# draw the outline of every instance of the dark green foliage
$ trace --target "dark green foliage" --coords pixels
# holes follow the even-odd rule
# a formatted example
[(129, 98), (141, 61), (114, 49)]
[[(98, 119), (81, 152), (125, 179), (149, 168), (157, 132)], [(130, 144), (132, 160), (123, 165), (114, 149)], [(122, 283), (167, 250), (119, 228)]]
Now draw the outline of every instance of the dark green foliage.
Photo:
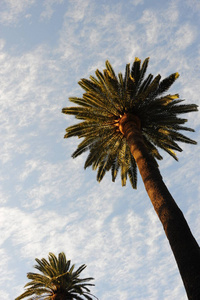
[[(42, 299), (48, 300), (55, 299), (67, 299), (71, 300), (75, 299), (84, 300), (82, 299), (92, 300), (93, 296), (87, 286), (94, 286), (94, 284), (90, 284), (87, 282), (93, 280), (93, 278), (88, 278), (80, 279), (79, 276), (82, 271), (86, 268), (86, 265), (81, 265), (75, 272), (74, 269), (75, 265), (71, 265), (71, 260), (67, 261), (64, 253), (63, 252), (58, 255), (58, 259), (53, 253), (49, 253), (49, 261), (43, 258), (40, 260), (36, 258), (37, 265), (33, 266), (42, 273), (28, 273), (26, 277), (30, 280), (25, 286), (26, 291), (21, 295), (14, 300), (18, 300), (27, 298), (27, 300)], [(61, 295), (64, 298), (60, 298)]]
[(115, 181), (119, 169), (121, 169), (121, 175), (122, 185), (126, 185), (126, 180), (128, 175), (133, 188), (136, 188), (137, 182), (137, 169), (135, 161), (130, 151), (126, 141), (121, 132), (119, 132), (118, 123), (121, 117), (126, 113), (130, 113), (137, 116), (141, 122), (141, 132), (145, 144), (153, 158), (160, 160), (162, 157), (159, 153), (157, 147), (163, 149), (177, 160), (176, 155), (174, 151), (183, 151), (176, 142), (182, 142), (196, 144), (196, 142), (186, 137), (177, 131), (182, 130), (193, 131), (191, 128), (180, 126), (188, 120), (178, 116), (180, 114), (197, 111), (197, 105), (193, 104), (182, 104), (183, 100), (179, 100), (179, 94), (171, 95), (164, 94), (174, 82), (178, 78), (179, 74), (175, 73), (166, 78), (161, 81), (161, 76), (157, 75), (153, 80), (153, 75), (149, 75), (144, 79), (148, 64), (150, 58), (146, 58), (141, 67), (141, 62), (137, 57), (130, 69), (130, 64), (126, 65), (124, 77), (120, 72), (116, 77), (114, 70), (108, 60), (106, 63), (106, 69), (101, 72), (97, 69), (96, 78), (90, 75), (90, 80), (86, 79), (82, 79), (79, 84), (85, 91), (82, 98), (70, 98), (68, 99), (78, 105), (74, 107), (63, 108), (62, 112), (66, 114), (73, 114), (77, 118), (85, 121), (67, 128), (65, 138), (75, 136), (85, 139), (79, 145), (77, 149), (71, 156), (75, 157), (86, 151), (90, 151), (85, 163), (85, 168), (92, 165), (93, 169), (98, 169), (97, 174), (97, 180), (101, 181), (106, 172), (111, 170), (112, 180)]

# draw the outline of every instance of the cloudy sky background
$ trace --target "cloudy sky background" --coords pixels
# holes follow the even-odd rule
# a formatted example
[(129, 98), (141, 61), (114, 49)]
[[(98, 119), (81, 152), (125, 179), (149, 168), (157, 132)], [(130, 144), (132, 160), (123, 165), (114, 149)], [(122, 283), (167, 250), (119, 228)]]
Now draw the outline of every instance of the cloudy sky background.
[[(57, 253), (64, 251), (66, 255), (77, 267), (84, 263), (88, 265), (82, 276), (91, 276), (95, 278), (95, 287), (91, 290), (100, 300), (146, 300), (186, 300), (185, 292), (174, 259), (160, 223), (147, 196), (140, 178), (137, 191), (133, 190), (128, 182), (125, 188), (121, 188), (120, 178), (113, 184), (109, 172), (100, 184), (96, 180), (96, 173), (90, 169), (84, 171), (83, 166), (86, 155), (72, 159), (71, 154), (80, 142), (76, 138), (64, 140), (65, 128), (76, 122), (74, 118), (61, 114), (61, 109), (69, 105), (68, 96), (82, 96), (82, 91), (77, 83), (79, 79), (93, 74), (97, 68), (103, 70), (106, 58), (110, 61), (117, 72), (124, 71), (125, 63), (132, 63), (136, 55), (143, 60), (150, 55), (148, 74), (161, 74), (163, 78), (176, 71), (180, 72), (180, 77), (171, 89), (171, 93), (177, 93), (189, 103), (200, 104), (199, 96), (200, 68), (200, 39), (199, 34), (200, 4), (198, 0), (151, 1), (147, 0), (108, 1), (82, 0), (1, 0), (0, 7), (0, 134), (0, 275), (0, 294), (2, 300), (12, 300), (21, 293), (26, 282), (26, 273), (34, 270), (35, 258), (47, 257), (49, 252)], [(163, 153), (164, 159), (160, 164), (161, 172), (168, 187), (184, 214), (196, 239), (200, 242), (199, 155), (199, 146), (180, 144), (184, 151), (179, 154), (179, 163)], [(200, 122), (199, 113), (188, 114), (188, 125), (197, 131), (187, 135), (199, 142)]]

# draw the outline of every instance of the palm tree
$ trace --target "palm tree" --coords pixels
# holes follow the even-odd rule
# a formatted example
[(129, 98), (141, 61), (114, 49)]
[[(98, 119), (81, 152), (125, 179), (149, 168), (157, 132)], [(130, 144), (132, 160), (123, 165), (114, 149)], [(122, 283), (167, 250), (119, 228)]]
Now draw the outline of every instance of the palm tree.
[(79, 276), (82, 271), (86, 268), (86, 265), (81, 265), (75, 272), (74, 270), (75, 264), (70, 267), (71, 261), (66, 259), (64, 252), (58, 254), (58, 259), (53, 253), (49, 253), (48, 257), (49, 261), (44, 258), (40, 260), (36, 258), (37, 265), (33, 266), (42, 273), (28, 273), (27, 276), (31, 281), (25, 285), (26, 291), (14, 300), (24, 299), (28, 297), (28, 300), (74, 300), (72, 299), (82, 300), (84, 299), (91, 300), (95, 297), (97, 299), (96, 297), (91, 294), (87, 286), (94, 286), (94, 284), (90, 284), (87, 282), (94, 279), (92, 278), (88, 278), (80, 279)]
[(72, 156), (74, 158), (88, 150), (89, 154), (85, 162), (85, 168), (90, 166), (97, 171), (97, 180), (101, 181), (107, 171), (111, 170), (112, 179), (114, 182), (120, 168), (121, 170), (121, 180), (124, 187), (128, 176), (134, 190), (137, 185), (137, 166), (143, 180), (146, 190), (162, 224), (176, 260), (189, 299), (195, 300), (200, 299), (200, 249), (190, 230), (184, 217), (168, 190), (159, 171), (157, 160), (163, 159), (157, 148), (162, 148), (177, 161), (176, 151), (183, 151), (176, 142), (183, 142), (191, 144), (197, 143), (184, 135), (179, 131), (195, 131), (183, 125), (188, 120), (179, 116), (181, 114), (197, 111), (197, 104), (183, 104), (178, 94), (171, 95), (165, 93), (180, 75), (175, 73), (162, 80), (160, 74), (155, 77), (151, 74), (144, 78), (148, 64), (149, 58), (145, 59), (142, 65), (140, 59), (136, 58), (130, 69), (130, 64), (126, 64), (125, 75), (119, 73), (117, 77), (110, 63), (106, 60), (106, 69), (102, 72), (96, 70), (96, 77), (92, 76), (88, 79), (81, 79), (79, 84), (85, 91), (82, 98), (72, 97), (68, 99), (77, 106), (63, 108), (62, 113), (75, 115), (77, 119), (84, 121), (67, 128), (65, 138), (76, 136), (83, 139)]

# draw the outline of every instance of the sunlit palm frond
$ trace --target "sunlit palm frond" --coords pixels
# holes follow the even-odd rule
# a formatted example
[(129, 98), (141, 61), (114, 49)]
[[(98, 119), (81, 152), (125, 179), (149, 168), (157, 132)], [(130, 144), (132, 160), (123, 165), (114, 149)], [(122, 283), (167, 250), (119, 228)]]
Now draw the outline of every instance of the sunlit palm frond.
[(188, 120), (179, 116), (197, 110), (197, 105), (193, 104), (181, 104), (185, 100), (180, 99), (178, 94), (170, 95), (172, 94), (164, 95), (179, 76), (179, 73), (174, 73), (162, 80), (159, 74), (154, 79), (151, 73), (145, 79), (149, 58), (145, 59), (141, 66), (141, 60), (137, 56), (131, 68), (129, 63), (126, 65), (124, 77), (120, 72), (117, 77), (109, 61), (105, 61), (106, 69), (101, 72), (98, 69), (95, 73), (96, 77), (90, 75), (90, 79), (80, 79), (79, 84), (85, 91), (82, 98), (69, 98), (70, 101), (76, 103), (77, 107), (69, 107), (63, 108), (62, 112), (66, 114), (71, 114), (84, 121), (67, 128), (65, 138), (76, 136), (83, 139), (72, 156), (76, 157), (86, 151), (90, 151), (85, 163), (85, 168), (91, 166), (97, 170), (97, 180), (101, 181), (107, 171), (111, 170), (112, 180), (115, 181), (119, 169), (121, 169), (121, 181), (124, 186), (128, 176), (134, 189), (137, 185), (137, 172), (136, 163), (130, 151), (126, 141), (119, 129), (119, 123), (121, 118), (127, 113), (139, 118), (141, 125), (141, 133), (145, 145), (153, 159), (159, 160), (163, 158), (158, 151), (158, 148), (163, 149), (175, 159), (178, 160), (175, 151), (183, 151), (177, 142), (196, 144), (196, 142), (179, 132), (180, 130), (191, 131), (195, 131), (193, 129), (183, 126)]
[(58, 259), (53, 253), (49, 253), (48, 260), (42, 258), (41, 260), (36, 258), (37, 265), (34, 267), (39, 270), (42, 274), (29, 272), (27, 275), (28, 279), (30, 280), (25, 286), (26, 291), (18, 297), (17, 296), (16, 300), (20, 300), (26, 298), (29, 300), (39, 299), (44, 300), (60, 299), (60, 296), (56, 299), (56, 295), (61, 295), (67, 299), (88, 299), (92, 300), (92, 293), (89, 297), (90, 291), (89, 286), (93, 286), (95, 285), (88, 282), (94, 279), (90, 277), (86, 278), (79, 278), (80, 274), (86, 267), (86, 265), (82, 265), (75, 271), (75, 264), (71, 265), (71, 261), (66, 259), (64, 252), (58, 254)]

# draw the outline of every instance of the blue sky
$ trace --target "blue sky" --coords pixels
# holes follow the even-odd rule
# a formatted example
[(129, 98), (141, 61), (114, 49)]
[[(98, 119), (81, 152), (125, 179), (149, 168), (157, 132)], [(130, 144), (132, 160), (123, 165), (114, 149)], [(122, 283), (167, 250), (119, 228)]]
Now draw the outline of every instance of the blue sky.
[[(161, 225), (146, 194), (140, 177), (137, 190), (132, 190), (130, 184), (122, 188), (119, 177), (114, 184), (111, 180), (111, 175), (107, 174), (100, 184), (96, 181), (96, 173), (90, 169), (83, 170), (85, 155), (72, 160), (71, 155), (79, 142), (76, 138), (64, 140), (65, 128), (75, 123), (75, 118), (61, 114), (61, 109), (69, 105), (68, 96), (82, 96), (82, 91), (77, 83), (80, 78), (88, 77), (98, 68), (104, 68), (105, 60), (109, 60), (117, 72), (124, 71), (125, 63), (132, 63), (136, 56), (143, 59), (150, 56), (148, 72), (155, 75), (159, 73), (164, 77), (178, 70), (180, 77), (171, 89), (171, 93), (177, 93), (189, 103), (200, 104), (199, 96), (200, 64), (200, 39), (199, 34), (200, 4), (198, 0), (150, 1), (140, 0), (114, 1), (75, 0), (71, 1), (57, 0), (2, 0), (0, 6), (0, 99), (1, 103), (0, 118), (1, 127), (0, 168), (0, 274), (0, 292), (2, 300), (12, 300), (21, 293), (26, 282), (26, 273), (34, 270), (35, 258), (47, 257), (49, 252), (57, 253), (64, 251), (66, 255), (77, 267), (81, 264), (88, 264), (82, 275), (95, 277), (95, 288), (91, 290), (100, 300), (145, 300), (171, 300), (179, 299), (186, 300), (184, 289), (173, 257)], [(168, 187), (184, 214), (196, 238), (200, 243), (199, 154), (199, 146), (182, 144), (183, 152), (178, 155), (179, 159), (178, 163), (163, 153), (164, 160), (160, 162), (160, 170)], [(188, 125), (197, 131), (187, 135), (199, 142), (200, 122), (199, 113), (188, 114)]]

